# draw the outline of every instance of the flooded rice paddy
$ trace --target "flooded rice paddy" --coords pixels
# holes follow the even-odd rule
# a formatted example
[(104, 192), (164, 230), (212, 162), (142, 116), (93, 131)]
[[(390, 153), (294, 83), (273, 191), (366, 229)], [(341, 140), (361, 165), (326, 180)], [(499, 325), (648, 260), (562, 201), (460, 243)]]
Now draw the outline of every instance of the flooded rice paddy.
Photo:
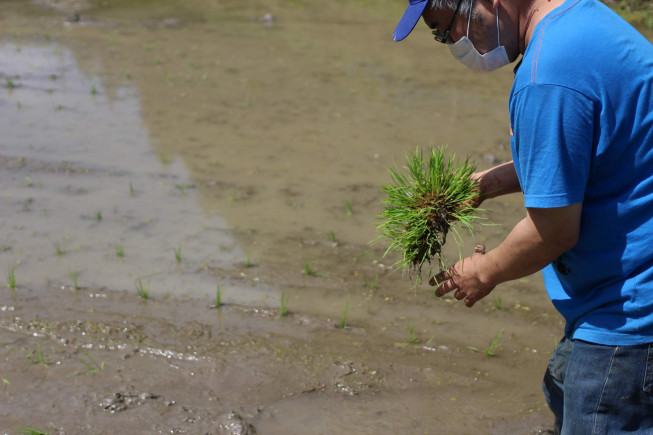
[[(471, 310), (451, 298), (435, 299), (428, 285), (418, 285), (392, 268), (393, 258), (381, 259), (386, 243), (371, 244), (382, 197), (379, 185), (390, 181), (387, 171), (417, 146), (446, 145), (459, 156), (471, 155), (479, 169), (509, 159), (507, 105), (512, 71), (476, 75), (453, 63), (448, 52), (433, 44), (426, 28), (399, 45), (389, 38), (403, 5), (398, 2), (212, 1), (3, 1), (0, 5), (0, 265), (6, 279), (0, 293), (0, 431), (12, 434), (27, 426), (51, 433), (310, 433), (521, 434), (546, 433), (553, 425), (539, 387), (545, 364), (562, 330), (562, 322), (547, 299), (539, 275), (502, 285)], [(475, 237), (465, 236), (466, 250), (477, 240), (495, 247), (524, 213), (522, 198), (517, 195), (488, 203), (487, 217), (497, 225), (480, 227)], [(450, 245), (450, 259), (459, 255)]]

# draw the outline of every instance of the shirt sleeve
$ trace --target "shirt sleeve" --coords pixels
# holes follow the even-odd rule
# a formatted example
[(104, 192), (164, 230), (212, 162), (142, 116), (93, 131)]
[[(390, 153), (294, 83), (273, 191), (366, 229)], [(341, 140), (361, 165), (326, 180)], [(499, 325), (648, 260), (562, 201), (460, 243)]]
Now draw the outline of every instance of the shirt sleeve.
[(512, 132), (511, 145), (515, 165), (525, 199), (525, 206), (535, 208), (550, 208), (566, 206), (583, 201), (592, 162), (594, 129), (594, 108), (591, 100), (578, 92), (565, 87), (554, 85), (531, 84), (514, 96), (511, 105)]

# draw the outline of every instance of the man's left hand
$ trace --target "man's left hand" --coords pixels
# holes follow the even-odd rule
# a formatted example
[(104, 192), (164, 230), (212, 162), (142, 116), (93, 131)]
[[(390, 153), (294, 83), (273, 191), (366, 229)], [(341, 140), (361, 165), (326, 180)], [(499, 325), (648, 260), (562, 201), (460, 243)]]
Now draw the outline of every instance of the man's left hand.
[(479, 300), (486, 296), (494, 289), (494, 285), (488, 285), (483, 282), (480, 275), (481, 268), (479, 264), (482, 260), (485, 253), (485, 246), (481, 244), (476, 246), (473, 255), (462, 260), (432, 278), (429, 282), (431, 286), (436, 286), (435, 295), (440, 297), (454, 290), (454, 297), (458, 300), (464, 300), (466, 306), (471, 307)]

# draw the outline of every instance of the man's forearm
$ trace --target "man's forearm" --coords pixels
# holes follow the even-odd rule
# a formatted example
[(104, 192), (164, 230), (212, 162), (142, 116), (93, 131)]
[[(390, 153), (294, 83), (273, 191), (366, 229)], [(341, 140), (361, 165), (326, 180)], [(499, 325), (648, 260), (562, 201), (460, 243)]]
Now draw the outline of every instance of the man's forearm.
[(510, 161), (481, 172), (475, 174), (479, 184), (481, 201), (503, 195), (521, 191), (521, 187), (515, 170), (513, 161)]
[(502, 243), (496, 248), (483, 256), (480, 269), (483, 276), (481, 280), (492, 286), (511, 280), (527, 276), (540, 270), (575, 245), (578, 239), (580, 215), (583, 206), (579, 203), (570, 206), (553, 209), (529, 209), (527, 217), (518, 223)]

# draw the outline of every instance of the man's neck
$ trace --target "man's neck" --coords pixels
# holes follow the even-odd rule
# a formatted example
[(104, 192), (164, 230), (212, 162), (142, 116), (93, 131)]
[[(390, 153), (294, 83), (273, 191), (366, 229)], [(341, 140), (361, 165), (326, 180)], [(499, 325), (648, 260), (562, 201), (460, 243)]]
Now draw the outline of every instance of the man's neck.
[(524, 54), (533, 34), (535, 28), (541, 19), (542, 19), (550, 12), (563, 4), (566, 0), (534, 0), (527, 3), (526, 7), (523, 8), (519, 15), (519, 38), (520, 44), (519, 48), (521, 53)]

